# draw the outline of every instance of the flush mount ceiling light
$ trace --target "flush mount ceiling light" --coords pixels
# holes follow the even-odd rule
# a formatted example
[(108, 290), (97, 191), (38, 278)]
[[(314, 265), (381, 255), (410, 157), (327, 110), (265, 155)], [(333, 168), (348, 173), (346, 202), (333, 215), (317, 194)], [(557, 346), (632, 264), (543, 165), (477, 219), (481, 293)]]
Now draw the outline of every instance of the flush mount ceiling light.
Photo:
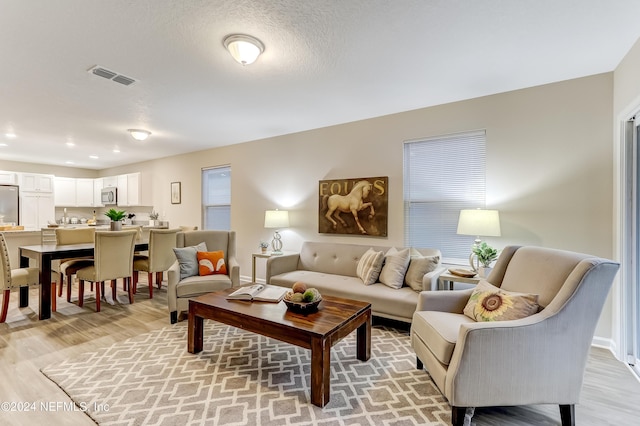
[(261, 41), (249, 35), (237, 34), (232, 34), (224, 38), (223, 43), (225, 47), (236, 61), (243, 65), (247, 65), (253, 63), (264, 50), (264, 46)]
[(135, 140), (142, 141), (146, 140), (151, 134), (151, 132), (145, 130), (139, 129), (128, 129), (128, 131)]

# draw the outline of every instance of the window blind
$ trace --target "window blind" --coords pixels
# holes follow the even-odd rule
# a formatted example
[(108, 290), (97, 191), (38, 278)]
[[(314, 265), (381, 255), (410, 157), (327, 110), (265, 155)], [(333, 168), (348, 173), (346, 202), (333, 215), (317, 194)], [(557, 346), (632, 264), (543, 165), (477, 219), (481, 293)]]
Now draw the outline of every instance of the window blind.
[(230, 230), (231, 196), (231, 166), (223, 166), (221, 167), (208, 168), (202, 170), (202, 197), (203, 219), (203, 228), (207, 229)]
[(485, 186), (486, 138), (485, 131), (476, 131), (406, 142), (404, 146), (404, 188), (405, 242), (406, 246), (440, 249), (444, 258), (453, 261), (465, 262), (468, 258), (473, 241), (472, 237), (456, 234), (459, 213), (460, 209), (485, 208)]

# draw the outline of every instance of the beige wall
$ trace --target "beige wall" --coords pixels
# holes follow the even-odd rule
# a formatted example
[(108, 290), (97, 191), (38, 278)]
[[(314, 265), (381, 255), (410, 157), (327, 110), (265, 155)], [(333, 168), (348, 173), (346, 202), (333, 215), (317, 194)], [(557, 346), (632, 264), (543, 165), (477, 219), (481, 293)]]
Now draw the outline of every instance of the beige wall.
[[(612, 222), (613, 150), (612, 146), (613, 74), (608, 73), (568, 81), (294, 134), (199, 152), (102, 171), (102, 176), (140, 170), (153, 173), (155, 206), (173, 225), (200, 224), (200, 170), (205, 167), (230, 164), (232, 168), (232, 227), (238, 232), (238, 254), (243, 277), (251, 274), (251, 255), (260, 240), (270, 239), (272, 231), (262, 228), (264, 209), (285, 208), (291, 211), (291, 228), (282, 232), (285, 250), (297, 250), (305, 239), (368, 244), (403, 245), (402, 158), (404, 140), (478, 129), (487, 129), (487, 204), (501, 211), (502, 237), (488, 240), (500, 247), (509, 244), (529, 244), (581, 251), (607, 257), (612, 257)], [(317, 234), (317, 182), (322, 179), (389, 176), (389, 236), (385, 240), (359, 236), (339, 237)], [(608, 305), (597, 329), (597, 336), (611, 338), (611, 309)], [(172, 181), (182, 181), (183, 201), (181, 205), (170, 205), (169, 188)], [(265, 276), (261, 267), (257, 277)]]
[[(105, 176), (134, 171), (148, 172), (154, 176), (154, 207), (173, 225), (201, 224), (200, 179), (201, 168), (229, 164), (232, 168), (232, 226), (238, 233), (238, 254), (242, 276), (251, 275), (251, 253), (257, 251), (259, 240), (270, 240), (273, 231), (262, 228), (265, 209), (285, 208), (291, 211), (291, 228), (282, 232), (285, 250), (297, 250), (304, 240), (351, 242), (363, 244), (403, 245), (403, 141), (425, 137), (486, 128), (487, 140), (487, 205), (501, 211), (502, 237), (487, 240), (499, 247), (509, 244), (529, 244), (581, 251), (607, 257), (612, 257), (612, 223), (613, 149), (612, 145), (613, 73), (609, 73), (568, 81), (294, 134), (103, 170), (98, 175)], [(321, 179), (389, 176), (389, 237), (384, 239), (356, 236), (338, 237), (318, 234), (317, 185)], [(611, 337), (611, 307), (607, 306), (595, 334), (605, 339)], [(182, 182), (182, 204), (170, 205), (170, 184), (173, 180)], [(265, 276), (261, 262), (258, 277)]]

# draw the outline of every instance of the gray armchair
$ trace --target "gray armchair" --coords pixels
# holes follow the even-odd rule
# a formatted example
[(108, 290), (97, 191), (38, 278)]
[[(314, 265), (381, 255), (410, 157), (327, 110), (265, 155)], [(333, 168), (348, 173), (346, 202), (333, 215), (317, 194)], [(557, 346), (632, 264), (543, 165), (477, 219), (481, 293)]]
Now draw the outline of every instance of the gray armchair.
[(426, 368), (433, 380), (452, 406), (452, 425), (462, 425), (467, 407), (506, 406), (537, 404), (559, 404), (562, 426), (575, 425), (574, 406), (578, 403), (589, 349), (600, 313), (619, 266), (616, 262), (583, 254), (535, 247), (508, 246), (504, 249), (487, 281), (503, 290), (539, 295), (539, 309), (537, 313), (521, 319), (504, 321), (478, 322), (464, 315), (463, 311), (473, 290), (430, 292), (421, 292), (411, 329), (411, 343), (416, 353), (418, 369)]
[(193, 230), (195, 231), (177, 232), (176, 237), (176, 248), (196, 246), (204, 241), (208, 252), (221, 250), (224, 252), (227, 275), (220, 274), (201, 276), (197, 275), (181, 278), (179, 262), (175, 262), (168, 271), (168, 301), (171, 324), (176, 323), (180, 312), (188, 311), (188, 299), (211, 292), (240, 285), (240, 277), (239, 264), (236, 258), (236, 248), (235, 231), (205, 230)]

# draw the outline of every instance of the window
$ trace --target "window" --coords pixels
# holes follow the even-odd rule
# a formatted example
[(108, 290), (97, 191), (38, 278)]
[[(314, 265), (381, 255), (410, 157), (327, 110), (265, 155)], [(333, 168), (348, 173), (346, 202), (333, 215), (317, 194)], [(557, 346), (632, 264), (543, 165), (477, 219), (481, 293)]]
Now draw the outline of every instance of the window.
[(203, 222), (203, 229), (230, 230), (231, 196), (231, 166), (208, 168), (202, 170), (202, 190)]
[(473, 241), (470, 237), (456, 234), (459, 211), (463, 209), (485, 208), (485, 131), (477, 131), (406, 142), (404, 146), (404, 192), (405, 246), (439, 248), (448, 262), (465, 262), (468, 258)]

